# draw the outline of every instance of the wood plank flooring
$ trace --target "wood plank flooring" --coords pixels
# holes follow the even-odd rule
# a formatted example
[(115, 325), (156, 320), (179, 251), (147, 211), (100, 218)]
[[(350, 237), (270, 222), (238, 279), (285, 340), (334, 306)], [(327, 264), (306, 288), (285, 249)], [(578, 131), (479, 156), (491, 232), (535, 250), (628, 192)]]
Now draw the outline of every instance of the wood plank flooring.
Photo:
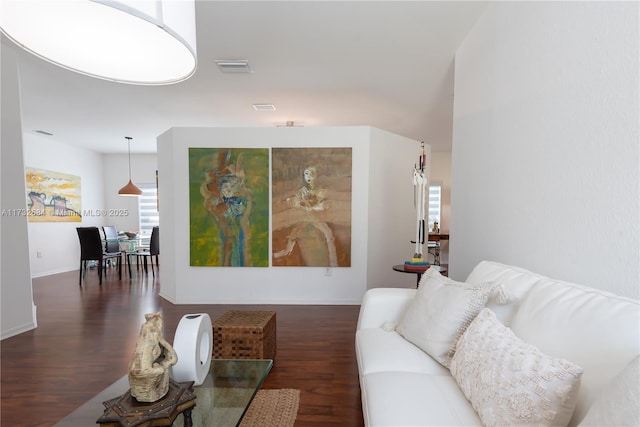
[(134, 274), (132, 281), (124, 271), (120, 282), (115, 271), (110, 271), (99, 287), (96, 270), (89, 270), (82, 287), (78, 287), (78, 272), (69, 272), (33, 279), (34, 300), (37, 308), (39, 326), (34, 330), (1, 341), (1, 401), (0, 424), (4, 426), (51, 426), (125, 374), (146, 312), (162, 311), (164, 320), (164, 336), (171, 343), (178, 323), (184, 314), (206, 312), (214, 320), (230, 309), (276, 310), (277, 314), (277, 353), (274, 365), (262, 388), (296, 388), (301, 390), (301, 401), (296, 426), (322, 426), (361, 427), (363, 423), (354, 342), (354, 338), (359, 306), (279, 305), (174, 305), (159, 297), (159, 275)]

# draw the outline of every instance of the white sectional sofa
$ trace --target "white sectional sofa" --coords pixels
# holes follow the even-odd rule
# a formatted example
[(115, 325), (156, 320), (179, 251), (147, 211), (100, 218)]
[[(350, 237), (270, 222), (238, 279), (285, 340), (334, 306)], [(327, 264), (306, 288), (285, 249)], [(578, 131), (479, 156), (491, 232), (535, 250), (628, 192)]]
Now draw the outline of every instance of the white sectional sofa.
[[(434, 272), (424, 275), (419, 289), (377, 288), (367, 291), (362, 302), (356, 334), (356, 346), (365, 426), (465, 426), (498, 425), (640, 426), (638, 355), (640, 351), (640, 306), (638, 301), (580, 285), (554, 280), (522, 269), (484, 260), (477, 265), (464, 283), (457, 283)], [(507, 422), (501, 417), (500, 411), (517, 412)], [(459, 306), (474, 306), (471, 314), (458, 311)], [(470, 291), (475, 293), (473, 298), (458, 297)], [(503, 342), (514, 343), (515, 347), (502, 348)], [(510, 331), (518, 338), (501, 338)]]

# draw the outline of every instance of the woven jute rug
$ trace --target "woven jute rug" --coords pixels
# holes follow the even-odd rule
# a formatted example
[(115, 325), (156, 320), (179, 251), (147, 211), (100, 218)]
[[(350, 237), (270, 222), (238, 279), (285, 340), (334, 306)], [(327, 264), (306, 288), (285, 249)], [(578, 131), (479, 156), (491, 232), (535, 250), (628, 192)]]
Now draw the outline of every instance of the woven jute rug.
[(262, 389), (258, 391), (241, 422), (239, 427), (293, 427), (295, 422), (298, 410), (300, 398), (300, 391), (296, 389)]

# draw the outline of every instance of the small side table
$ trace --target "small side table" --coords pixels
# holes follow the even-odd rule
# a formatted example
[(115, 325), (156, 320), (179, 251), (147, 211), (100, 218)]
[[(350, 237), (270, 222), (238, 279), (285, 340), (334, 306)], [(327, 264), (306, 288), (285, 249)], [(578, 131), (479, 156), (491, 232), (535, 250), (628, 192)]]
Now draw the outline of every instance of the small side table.
[(196, 396), (193, 389), (193, 381), (178, 383), (170, 378), (169, 390), (163, 398), (155, 402), (147, 403), (139, 402), (131, 395), (129, 390), (123, 395), (104, 402), (105, 412), (96, 422), (102, 426), (110, 427), (127, 426), (136, 426), (140, 427), (153, 426), (171, 426), (181, 412), (184, 417), (184, 427), (193, 427), (191, 412), (196, 403)]
[[(418, 287), (420, 283), (421, 278), (424, 272), (425, 271), (417, 271), (409, 270), (405, 269), (405, 264), (393, 265), (393, 270), (396, 271), (406, 273), (416, 274), (417, 278), (416, 287)], [(430, 265), (428, 269), (434, 269), (440, 273), (443, 274), (447, 272), (447, 269), (438, 265)]]

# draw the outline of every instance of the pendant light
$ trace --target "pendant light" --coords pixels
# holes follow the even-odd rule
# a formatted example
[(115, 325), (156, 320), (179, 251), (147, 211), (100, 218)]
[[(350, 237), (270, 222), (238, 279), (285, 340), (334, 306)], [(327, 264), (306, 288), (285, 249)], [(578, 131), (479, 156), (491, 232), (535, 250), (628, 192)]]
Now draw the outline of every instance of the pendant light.
[(195, 0), (1, 0), (0, 30), (17, 45), (40, 58), (67, 69), (89, 76), (121, 83), (148, 85), (171, 84), (185, 80), (194, 74), (197, 66)]
[(129, 170), (129, 182), (123, 187), (119, 190), (118, 194), (125, 196), (138, 196), (142, 195), (142, 191), (136, 186), (132, 183), (131, 178), (131, 163), (130, 146), (130, 142), (133, 137), (125, 137), (126, 140), (127, 138), (128, 144)]

